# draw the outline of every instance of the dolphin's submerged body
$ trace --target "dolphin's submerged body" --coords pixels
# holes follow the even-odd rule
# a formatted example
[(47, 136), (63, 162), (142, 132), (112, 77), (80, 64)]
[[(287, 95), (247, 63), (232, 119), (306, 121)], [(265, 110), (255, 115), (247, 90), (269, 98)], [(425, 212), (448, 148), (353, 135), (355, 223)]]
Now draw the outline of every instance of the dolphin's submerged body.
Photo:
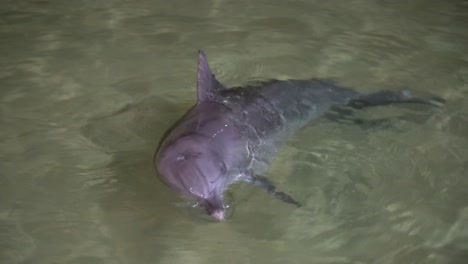
[(217, 81), (210, 69), (204, 53), (200, 51), (198, 60), (197, 103), (168, 131), (158, 147), (154, 160), (160, 179), (171, 188), (177, 192), (195, 199), (211, 216), (220, 221), (225, 219), (226, 206), (223, 202), (223, 192), (234, 182), (241, 180), (255, 184), (284, 201), (300, 206), (299, 202), (283, 192), (276, 191), (275, 186), (263, 177), (278, 148), (290, 135), (313, 119), (318, 117), (335, 105), (344, 105), (357, 104), (361, 106), (368, 106), (407, 102), (431, 104), (432, 100), (414, 97), (407, 91), (383, 91), (369, 94), (361, 93), (348, 88), (341, 87), (330, 81), (317, 79), (305, 80), (269, 81), (247, 86), (227, 88)]

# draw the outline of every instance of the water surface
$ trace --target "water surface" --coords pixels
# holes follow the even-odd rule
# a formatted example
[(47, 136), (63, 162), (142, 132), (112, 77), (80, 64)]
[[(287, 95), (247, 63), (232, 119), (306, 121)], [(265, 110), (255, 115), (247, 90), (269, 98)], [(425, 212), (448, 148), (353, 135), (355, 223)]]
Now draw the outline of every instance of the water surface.
[[(3, 1), (0, 12), (0, 263), (133, 263), (408, 263), (465, 263), (468, 256), (468, 4), (464, 1), (286, 1), (282, 0), (142, 1), (64, 1), (31, 0), (27, 1)], [(244, 184), (233, 187), (235, 212), (230, 221), (222, 224), (203, 221), (178, 197), (157, 180), (152, 164), (154, 150), (164, 131), (195, 102), (196, 51), (204, 49), (219, 80), (228, 85), (237, 85), (253, 79), (326, 77), (361, 91), (408, 88), (420, 95), (435, 94), (448, 99), (443, 108), (408, 105), (389, 106), (355, 112), (355, 116), (367, 121), (358, 124), (335, 122), (324, 117), (304, 128), (282, 148), (267, 174), (281, 189), (293, 195), (305, 205), (298, 210)]]

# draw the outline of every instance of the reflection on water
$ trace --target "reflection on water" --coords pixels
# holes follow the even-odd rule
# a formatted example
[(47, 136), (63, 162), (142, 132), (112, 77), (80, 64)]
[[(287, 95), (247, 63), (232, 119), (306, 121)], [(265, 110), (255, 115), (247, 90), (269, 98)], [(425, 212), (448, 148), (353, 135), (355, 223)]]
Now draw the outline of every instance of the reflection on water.
[[(345, 5), (340, 1), (74, 1), (6, 1), (0, 8), (0, 95), (1, 105), (0, 126), (0, 263), (378, 263), (461, 263), (468, 258), (468, 76), (468, 6), (465, 1), (350, 1)], [(218, 224), (197, 219), (191, 210), (180, 206), (181, 200), (158, 181), (151, 163), (154, 150), (163, 132), (194, 103), (196, 49), (204, 49), (218, 78), (229, 86), (254, 79), (330, 77), (362, 91), (410, 87), (416, 94), (435, 94), (447, 98), (447, 105), (439, 109), (416, 106), (390, 106), (358, 112), (356, 116), (368, 121), (359, 124), (334, 122), (322, 118), (302, 130), (284, 146), (269, 171), (270, 179), (302, 201), (304, 206), (298, 210), (244, 184), (234, 185), (235, 211), (230, 222)]]

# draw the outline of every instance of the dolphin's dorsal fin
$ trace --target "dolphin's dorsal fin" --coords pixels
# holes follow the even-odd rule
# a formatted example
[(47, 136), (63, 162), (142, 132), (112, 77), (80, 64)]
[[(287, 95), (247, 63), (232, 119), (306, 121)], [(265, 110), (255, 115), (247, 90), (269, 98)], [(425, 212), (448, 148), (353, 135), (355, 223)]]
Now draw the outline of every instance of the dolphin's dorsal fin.
[(212, 73), (209, 67), (208, 62), (205, 55), (203, 51), (199, 50), (198, 55), (198, 61), (197, 84), (197, 90), (198, 102), (201, 102), (215, 99), (215, 94), (216, 90), (220, 88), (221, 86)]

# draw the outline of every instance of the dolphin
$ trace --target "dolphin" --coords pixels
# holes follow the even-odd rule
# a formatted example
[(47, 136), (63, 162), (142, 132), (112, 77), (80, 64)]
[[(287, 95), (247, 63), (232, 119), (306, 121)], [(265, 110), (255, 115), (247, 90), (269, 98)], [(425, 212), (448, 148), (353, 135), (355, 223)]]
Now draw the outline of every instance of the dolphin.
[(277, 190), (274, 184), (263, 176), (281, 144), (292, 134), (312, 120), (322, 115), (334, 105), (353, 106), (357, 108), (396, 103), (418, 103), (434, 105), (444, 100), (440, 98), (423, 98), (413, 97), (410, 91), (381, 91), (373, 93), (361, 93), (349, 88), (339, 86), (332, 81), (324, 79), (292, 80), (270, 80), (237, 87), (226, 87), (218, 81), (211, 71), (205, 53), (198, 51), (197, 91), (197, 103), (190, 109), (166, 132), (158, 146), (154, 158), (155, 168), (160, 179), (170, 188), (178, 193), (195, 199), (200, 206), (217, 221), (226, 221), (226, 206), (223, 201), (223, 193), (232, 184), (239, 181), (244, 181), (260, 187), (281, 200), (298, 206), (302, 204), (286, 193)]

